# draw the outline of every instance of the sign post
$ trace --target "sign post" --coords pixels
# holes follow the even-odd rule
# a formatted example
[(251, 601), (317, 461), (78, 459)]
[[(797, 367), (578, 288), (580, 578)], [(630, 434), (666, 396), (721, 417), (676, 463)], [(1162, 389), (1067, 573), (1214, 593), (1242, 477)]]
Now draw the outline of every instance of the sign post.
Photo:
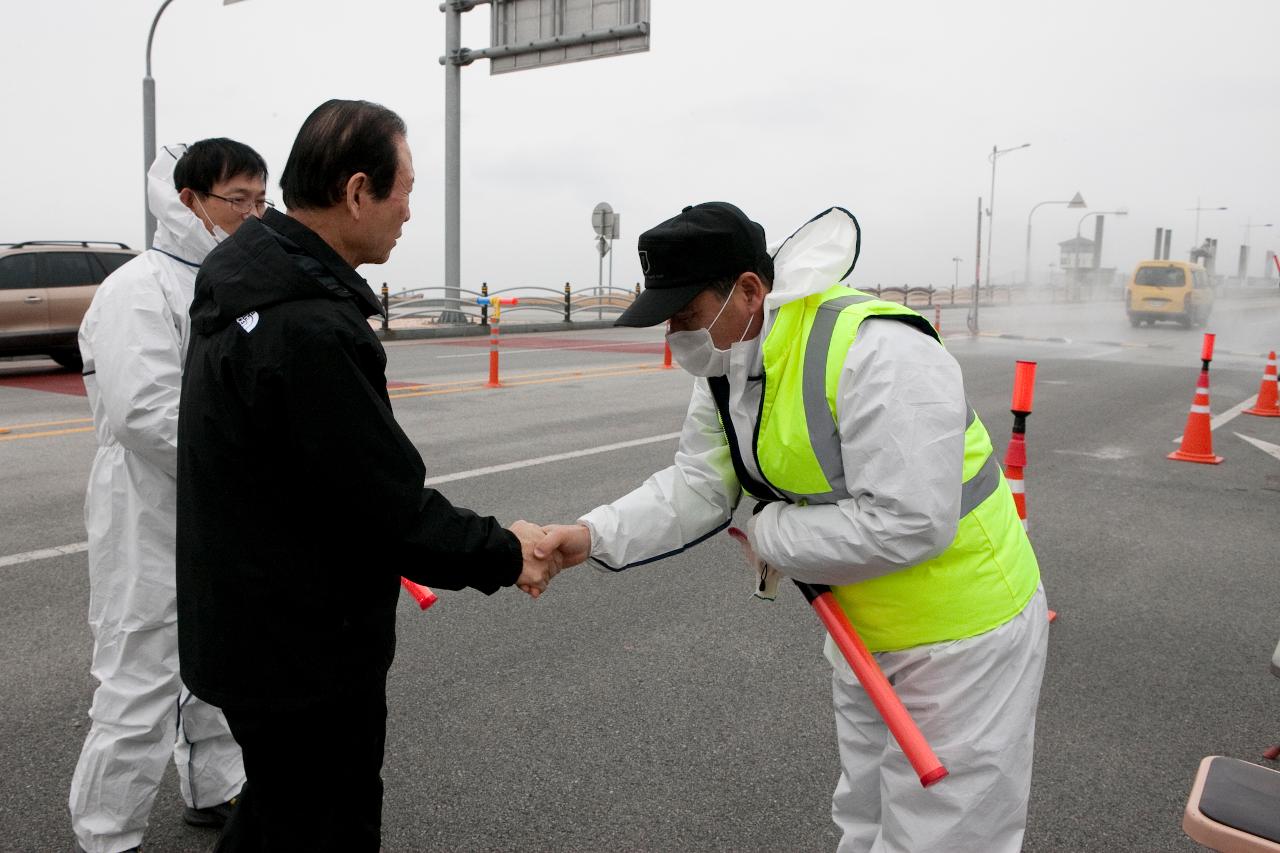
[[(460, 106), (461, 68), (479, 59), (489, 59), (491, 75), (649, 50), (649, 0), (444, 0), (438, 8), (446, 15), (445, 54), (438, 61), (445, 66), (445, 286), (446, 311), (441, 316), (442, 322), (464, 322), (465, 316), (459, 311), (461, 282), (460, 257)], [(491, 5), (491, 47), (474, 51), (461, 46), (461, 16), (479, 5)]]

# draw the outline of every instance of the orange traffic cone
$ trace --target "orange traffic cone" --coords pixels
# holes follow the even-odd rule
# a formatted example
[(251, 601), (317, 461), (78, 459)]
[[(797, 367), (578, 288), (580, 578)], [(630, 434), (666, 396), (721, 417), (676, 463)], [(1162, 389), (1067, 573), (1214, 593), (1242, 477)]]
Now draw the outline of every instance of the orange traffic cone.
[(1280, 403), (1278, 403), (1277, 384), (1277, 364), (1275, 351), (1270, 351), (1268, 359), (1254, 408), (1245, 410), (1245, 414), (1269, 417), (1280, 417)]
[(1224, 459), (1213, 454), (1210, 418), (1209, 387), (1209, 376), (1207, 368), (1202, 370), (1198, 378), (1195, 396), (1187, 420), (1179, 449), (1166, 457), (1173, 460), (1209, 464), (1220, 464)]
[[(1018, 360), (1015, 367), (1015, 377), (1011, 411), (1014, 416), (1014, 425), (1004, 461), (1004, 474), (1011, 491), (1018, 516), (1025, 531), (1029, 531), (1024, 475), (1027, 459), (1025, 436), (1026, 421), (1032, 411), (1036, 362)], [(1050, 608), (1047, 613), (1049, 623), (1056, 620), (1058, 613)]]

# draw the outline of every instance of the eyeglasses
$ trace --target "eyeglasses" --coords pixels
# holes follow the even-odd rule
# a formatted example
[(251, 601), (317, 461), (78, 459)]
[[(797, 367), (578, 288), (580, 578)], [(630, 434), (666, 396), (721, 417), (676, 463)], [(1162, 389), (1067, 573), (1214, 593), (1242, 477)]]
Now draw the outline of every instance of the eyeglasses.
[(274, 202), (268, 199), (254, 201), (246, 199), (224, 197), (207, 191), (204, 195), (224, 201), (237, 213), (242, 215), (252, 213), (260, 216), (265, 213), (266, 209), (275, 207)]

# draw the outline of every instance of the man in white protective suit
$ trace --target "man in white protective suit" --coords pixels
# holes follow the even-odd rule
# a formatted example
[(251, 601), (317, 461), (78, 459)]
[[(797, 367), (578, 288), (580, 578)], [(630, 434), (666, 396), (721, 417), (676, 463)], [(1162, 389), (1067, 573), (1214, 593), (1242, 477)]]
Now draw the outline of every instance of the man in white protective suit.
[(588, 560), (615, 572), (681, 552), (728, 526), (743, 493), (756, 500), (747, 528), (755, 594), (771, 599), (780, 575), (830, 588), (950, 775), (926, 790), (831, 639), (827, 644), (842, 772), (833, 796), (832, 817), (841, 833), (840, 853), (1011, 853), (1021, 848), (1030, 788), (1036, 709), (1047, 648), (1047, 612), (1035, 557), (984, 427), (967, 402), (960, 369), (926, 319), (910, 309), (841, 284), (854, 268), (862, 242), (857, 219), (839, 207), (822, 212), (769, 253), (763, 229), (731, 204), (711, 202), (691, 207), (639, 236), (638, 247), (647, 287), (617, 322), (627, 327), (666, 324), (672, 356), (696, 379), (674, 463), (625, 496), (567, 525), (549, 526), (537, 556), (558, 548), (566, 566)]
[(194, 697), (180, 681), (175, 590), (176, 454), (180, 387), (189, 334), (189, 312), (197, 270), (212, 248), (247, 218), (265, 211), (266, 162), (243, 143), (221, 138), (162, 148), (148, 174), (148, 203), (158, 223), (153, 246), (112, 273), (98, 289), (78, 332), (86, 386), (98, 442), (85, 500), (90, 589), (89, 622), (94, 639), (91, 673), (99, 681), (90, 710), (91, 725), (71, 783), (69, 806), (77, 844), (88, 853), (112, 853), (139, 848), (160, 781), (171, 756), (176, 763), (187, 824), (217, 828), (224, 824), (245, 779), (240, 751), (220, 711)]

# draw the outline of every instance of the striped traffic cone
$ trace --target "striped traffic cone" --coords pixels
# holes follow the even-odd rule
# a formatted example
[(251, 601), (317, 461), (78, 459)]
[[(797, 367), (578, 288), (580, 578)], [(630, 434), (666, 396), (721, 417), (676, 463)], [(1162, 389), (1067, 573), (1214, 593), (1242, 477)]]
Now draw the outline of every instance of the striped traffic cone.
[(1246, 414), (1268, 417), (1280, 417), (1280, 402), (1278, 402), (1277, 385), (1277, 363), (1275, 351), (1270, 351), (1268, 360), (1254, 407), (1245, 411)]
[[(1027, 463), (1025, 435), (1026, 421), (1032, 411), (1036, 362), (1020, 361), (1016, 362), (1014, 388), (1010, 412), (1014, 415), (1014, 425), (1004, 461), (1004, 473), (1012, 494), (1019, 518), (1025, 531), (1030, 531), (1026, 503), (1024, 471)], [(1056, 611), (1048, 609), (1048, 621), (1052, 623), (1057, 617)]]
[(1213, 454), (1209, 394), (1209, 373), (1206, 366), (1200, 373), (1195, 394), (1183, 434), (1180, 448), (1166, 457), (1172, 460), (1208, 464), (1220, 464), (1224, 458)]
[(1015, 505), (1024, 530), (1029, 531), (1029, 526), (1026, 507), (1024, 470), (1026, 463), (1025, 439), (1023, 435), (1015, 432), (1010, 439), (1004, 462), (1004, 472), (1014, 499)]

